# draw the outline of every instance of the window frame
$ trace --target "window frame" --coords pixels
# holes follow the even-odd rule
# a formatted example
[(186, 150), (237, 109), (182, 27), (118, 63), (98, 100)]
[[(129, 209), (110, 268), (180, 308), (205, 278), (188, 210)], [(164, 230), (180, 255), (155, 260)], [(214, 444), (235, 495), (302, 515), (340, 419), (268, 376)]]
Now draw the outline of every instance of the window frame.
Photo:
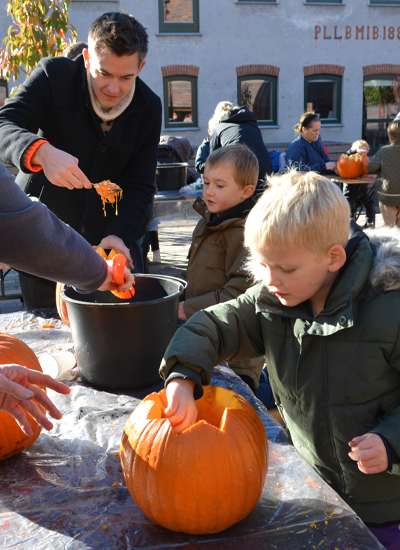
[[(174, 75), (172, 76), (167, 76), (163, 78), (163, 89), (164, 99), (163, 103), (164, 113), (164, 125), (165, 129), (185, 129), (183, 130), (197, 129), (198, 125), (198, 117), (197, 94), (197, 82), (198, 78), (196, 76), (178, 75)], [(172, 124), (169, 120), (168, 89), (168, 83), (173, 81), (187, 81), (191, 82), (192, 98), (192, 123), (178, 122)]]
[(400, 0), (370, 0), (369, 6), (400, 6)]
[(341, 0), (304, 0), (304, 3), (307, 4), (326, 4), (343, 5), (343, 1)]
[(237, 104), (241, 106), (241, 83), (250, 80), (262, 80), (266, 81), (271, 82), (272, 86), (272, 103), (271, 101), (272, 120), (257, 120), (257, 123), (260, 128), (267, 128), (273, 126), (277, 126), (277, 89), (278, 77), (262, 74), (250, 74), (237, 77)]
[(158, 0), (159, 8), (159, 33), (164, 34), (192, 34), (199, 33), (199, 0), (192, 0), (193, 18), (193, 22), (189, 23), (181, 22), (164, 22), (164, 0)]
[(308, 82), (318, 80), (331, 80), (336, 82), (336, 118), (330, 119), (326, 119), (320, 118), (321, 126), (328, 126), (342, 124), (342, 76), (324, 73), (322, 74), (317, 74), (306, 76), (304, 78), (304, 112), (308, 111), (307, 110), (308, 97)]

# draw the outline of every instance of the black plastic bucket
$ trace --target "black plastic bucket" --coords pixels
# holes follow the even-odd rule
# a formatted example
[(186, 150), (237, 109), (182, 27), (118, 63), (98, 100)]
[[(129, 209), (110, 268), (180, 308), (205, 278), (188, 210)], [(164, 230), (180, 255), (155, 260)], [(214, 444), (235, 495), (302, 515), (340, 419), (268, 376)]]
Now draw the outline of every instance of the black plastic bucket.
[(78, 369), (83, 379), (92, 385), (100, 388), (114, 390), (143, 388), (161, 381), (158, 370), (165, 351), (176, 330), (179, 299), (186, 286), (186, 282), (173, 277), (157, 275), (135, 275), (135, 296), (130, 300), (121, 300), (109, 292), (96, 292), (85, 295), (77, 293), (71, 286), (61, 292), (67, 306)]
[(165, 191), (178, 190), (187, 184), (188, 170), (188, 163), (183, 162), (181, 163), (177, 163), (159, 164), (156, 168), (156, 183), (158, 191)]

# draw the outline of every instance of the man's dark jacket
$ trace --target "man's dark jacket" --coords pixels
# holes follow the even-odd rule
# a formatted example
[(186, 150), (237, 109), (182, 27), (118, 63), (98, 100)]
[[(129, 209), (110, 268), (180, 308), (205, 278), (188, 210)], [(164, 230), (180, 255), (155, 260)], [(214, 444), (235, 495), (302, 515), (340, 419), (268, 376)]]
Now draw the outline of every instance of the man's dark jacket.
[(258, 127), (256, 119), (253, 113), (245, 107), (233, 109), (230, 113), (223, 117), (213, 130), (210, 139), (210, 153), (219, 148), (229, 145), (238, 143), (247, 145), (257, 157), (259, 164), (259, 179), (264, 180), (266, 175), (270, 175), (273, 171), (272, 162), (268, 151), (264, 144), (261, 132)]
[[(73, 60), (61, 57), (43, 59), (14, 97), (8, 100), (0, 110), (0, 161), (13, 164), (21, 170), (16, 181), (27, 194), (37, 197), (62, 220), (78, 231), (92, 244), (98, 244), (106, 235), (115, 235), (121, 238), (128, 247), (139, 235), (141, 226), (149, 210), (154, 190), (155, 173), (161, 125), (161, 100), (137, 77), (135, 92), (131, 103), (121, 115), (115, 119), (111, 130), (104, 136), (99, 120), (91, 105), (83, 56), (81, 55)], [(42, 171), (33, 173), (21, 165), (23, 155), (37, 139), (47, 139), (51, 145), (76, 157), (79, 161), (79, 167), (93, 184), (106, 179), (118, 184), (123, 190), (122, 200), (118, 203), (118, 217), (110, 204), (106, 206), (107, 214), (105, 218), (100, 197), (94, 189), (88, 190), (84, 189), (70, 190), (50, 184)]]

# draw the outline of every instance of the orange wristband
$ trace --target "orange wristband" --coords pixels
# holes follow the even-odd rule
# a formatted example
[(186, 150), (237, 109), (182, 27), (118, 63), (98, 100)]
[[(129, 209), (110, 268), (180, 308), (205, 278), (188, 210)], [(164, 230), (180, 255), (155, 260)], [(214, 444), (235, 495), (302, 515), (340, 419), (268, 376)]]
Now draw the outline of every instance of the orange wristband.
[(41, 139), (32, 144), (28, 150), (27, 150), (25, 158), (25, 165), (27, 169), (33, 172), (38, 172), (42, 170), (42, 166), (38, 165), (31, 166), (31, 160), (34, 154), (39, 147), (44, 143), (49, 143), (47, 140)]

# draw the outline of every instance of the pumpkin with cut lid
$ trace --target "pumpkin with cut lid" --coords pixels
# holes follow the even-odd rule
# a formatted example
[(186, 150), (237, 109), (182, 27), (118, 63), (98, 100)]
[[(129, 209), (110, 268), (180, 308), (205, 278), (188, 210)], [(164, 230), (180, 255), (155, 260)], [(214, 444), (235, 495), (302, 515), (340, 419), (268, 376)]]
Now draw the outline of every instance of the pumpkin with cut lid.
[(120, 455), (126, 483), (131, 495), (138, 506), (146, 516), (156, 523), (174, 531), (195, 534), (215, 533), (226, 529), (248, 515), (256, 504), (262, 492), (268, 467), (268, 444), (265, 429), (261, 420), (252, 405), (235, 392), (218, 386), (207, 386), (201, 399), (196, 402), (198, 413), (197, 423), (179, 435), (174, 433), (163, 413), (167, 405), (166, 390), (148, 395), (131, 415), (125, 426), (121, 442)]

